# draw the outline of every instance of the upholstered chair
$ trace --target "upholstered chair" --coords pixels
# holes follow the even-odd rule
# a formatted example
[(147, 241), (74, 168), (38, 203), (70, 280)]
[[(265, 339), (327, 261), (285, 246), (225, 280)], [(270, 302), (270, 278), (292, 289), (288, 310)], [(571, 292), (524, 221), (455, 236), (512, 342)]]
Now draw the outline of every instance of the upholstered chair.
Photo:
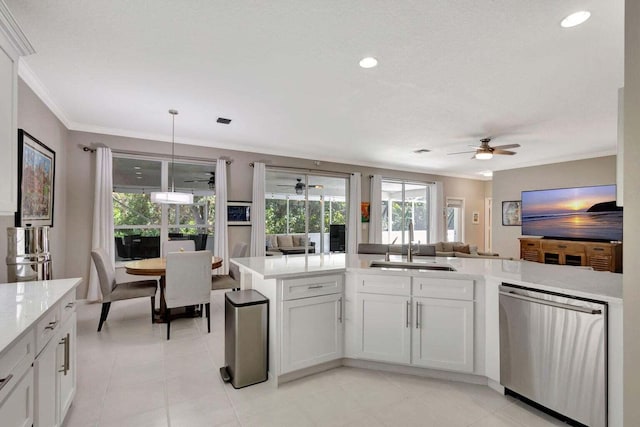
[(172, 308), (204, 304), (206, 312), (208, 332), (210, 332), (210, 300), (212, 265), (212, 255), (210, 251), (186, 251), (184, 252), (169, 252), (166, 257), (165, 294), (166, 308), (165, 314), (167, 326), (167, 340), (170, 340), (170, 329), (171, 319), (170, 312)]
[(194, 251), (196, 250), (195, 242), (192, 240), (169, 240), (162, 243), (162, 257), (166, 257), (167, 253), (171, 252)]
[(101, 248), (97, 248), (91, 251), (91, 256), (96, 267), (103, 299), (99, 325), (97, 331), (100, 332), (103, 325), (107, 318), (111, 304), (114, 301), (145, 297), (151, 297), (151, 307), (152, 323), (155, 309), (155, 296), (157, 289), (157, 280), (145, 280), (121, 283), (116, 283), (115, 274), (115, 268), (113, 262), (107, 254), (105, 250)]
[[(229, 263), (229, 275), (212, 275), (211, 290), (228, 289), (240, 289), (240, 275), (239, 268), (235, 264)], [(231, 258), (239, 258), (247, 256), (248, 248), (247, 243), (239, 242), (234, 245), (231, 255)]]

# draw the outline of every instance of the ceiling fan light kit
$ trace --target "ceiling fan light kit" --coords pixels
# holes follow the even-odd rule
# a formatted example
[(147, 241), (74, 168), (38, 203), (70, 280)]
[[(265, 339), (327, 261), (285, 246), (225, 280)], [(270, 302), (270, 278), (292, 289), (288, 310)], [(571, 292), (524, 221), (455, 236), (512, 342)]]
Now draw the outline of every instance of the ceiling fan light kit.
[(172, 146), (171, 169), (172, 182), (171, 184), (171, 192), (151, 192), (150, 198), (153, 203), (166, 204), (193, 204), (193, 194), (180, 192), (175, 192), (174, 177), (174, 166), (175, 134), (175, 117), (179, 112), (173, 108), (168, 111), (172, 118)]
[(484, 138), (480, 140), (481, 144), (480, 146), (473, 146), (475, 149), (475, 151), (469, 151), (461, 152), (449, 153), (450, 155), (457, 154), (471, 153), (475, 153), (471, 159), (486, 160), (492, 159), (494, 155), (515, 155), (517, 152), (506, 150), (508, 149), (517, 148), (521, 146), (518, 144), (510, 144), (498, 146), (493, 147), (489, 145), (491, 138)]
[(475, 158), (481, 160), (488, 160), (492, 158), (493, 156), (493, 154), (489, 151), (485, 152), (480, 152), (476, 153)]

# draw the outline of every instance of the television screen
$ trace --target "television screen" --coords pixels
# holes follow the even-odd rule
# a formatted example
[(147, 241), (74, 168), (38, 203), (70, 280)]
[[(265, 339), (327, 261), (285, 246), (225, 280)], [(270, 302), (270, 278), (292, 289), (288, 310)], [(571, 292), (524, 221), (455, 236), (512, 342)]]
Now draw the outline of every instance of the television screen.
[(522, 191), (522, 235), (528, 235), (583, 240), (614, 241), (622, 241), (623, 215), (622, 208), (616, 205), (616, 185), (610, 185), (529, 191)]

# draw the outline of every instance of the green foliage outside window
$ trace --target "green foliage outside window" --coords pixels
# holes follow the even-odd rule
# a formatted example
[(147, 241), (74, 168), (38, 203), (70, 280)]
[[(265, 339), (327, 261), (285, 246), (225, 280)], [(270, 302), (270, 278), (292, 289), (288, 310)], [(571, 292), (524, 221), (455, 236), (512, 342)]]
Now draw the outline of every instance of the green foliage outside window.
[[(305, 200), (270, 199), (265, 199), (265, 228), (266, 234), (305, 233)], [(324, 202), (324, 214), (322, 211), (322, 203), (318, 200), (309, 200), (309, 233), (320, 233), (321, 229), (323, 213), (325, 223), (324, 232), (329, 232), (329, 224), (346, 224), (346, 202), (336, 201)], [(289, 213), (287, 216), (287, 202), (289, 206)]]

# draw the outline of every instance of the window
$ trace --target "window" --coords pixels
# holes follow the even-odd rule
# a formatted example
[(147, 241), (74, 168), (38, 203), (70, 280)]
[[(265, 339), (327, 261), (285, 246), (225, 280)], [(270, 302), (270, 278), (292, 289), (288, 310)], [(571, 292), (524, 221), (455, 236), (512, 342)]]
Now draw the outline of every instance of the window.
[[(168, 239), (190, 239), (195, 241), (197, 250), (212, 249), (215, 212), (215, 197), (213, 187), (215, 181), (213, 165), (209, 163), (175, 163), (172, 168), (169, 160), (113, 155), (113, 183), (114, 231), (116, 247), (116, 260), (144, 259), (160, 256), (161, 242)], [(174, 186), (176, 191), (190, 192), (194, 193), (194, 205), (162, 205), (150, 202), (150, 192), (155, 191), (164, 191), (171, 187), (171, 168), (175, 174)]]
[(414, 225), (414, 242), (428, 243), (430, 236), (430, 208), (431, 184), (410, 182), (401, 180), (382, 179), (382, 243), (391, 244), (405, 244), (409, 242), (408, 227), (409, 221), (412, 220)]
[(312, 251), (316, 253), (328, 253), (330, 249), (329, 240), (330, 225), (346, 225), (347, 216), (347, 198), (348, 179), (344, 177), (313, 175), (275, 170), (267, 170), (266, 174), (265, 203), (265, 226), (266, 234), (306, 234), (314, 246)]
[(447, 226), (447, 233), (446, 238), (448, 242), (463, 242), (464, 240), (463, 228), (464, 208), (464, 199), (458, 198), (446, 198)]

